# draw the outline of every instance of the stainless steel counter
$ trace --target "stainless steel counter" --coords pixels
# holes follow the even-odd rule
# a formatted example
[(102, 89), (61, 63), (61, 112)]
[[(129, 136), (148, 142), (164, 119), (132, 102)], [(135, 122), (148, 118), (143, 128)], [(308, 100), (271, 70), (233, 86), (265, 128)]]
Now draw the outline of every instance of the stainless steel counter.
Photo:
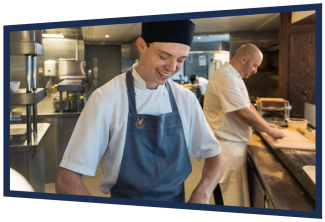
[(50, 124), (46, 123), (39, 123), (37, 124), (38, 132), (37, 136), (35, 139), (32, 135), (32, 139), (31, 144), (27, 144), (27, 141), (21, 144), (10, 144), (10, 153), (25, 152), (35, 152), (40, 149), (39, 143), (40, 144), (45, 139), (45, 135), (48, 133), (50, 126)]
[(255, 132), (248, 144), (248, 160), (251, 161), (254, 168), (257, 174), (260, 179), (265, 191), (272, 201), (275, 209), (293, 210), (304, 211), (315, 211), (315, 201), (313, 198), (303, 186), (299, 182), (296, 178), (286, 167), (283, 163), (277, 156), (262, 140)]
[(66, 112), (62, 113), (54, 112), (52, 97), (53, 96), (47, 95), (37, 106), (38, 111), (37, 118), (39, 122), (45, 122), (50, 124), (51, 126), (48, 132), (48, 134), (44, 140), (45, 154), (45, 183), (51, 183), (55, 182), (60, 163), (75, 126), (80, 114), (79, 112)]
[(48, 136), (44, 136), (49, 133), (50, 124), (46, 123), (38, 123), (38, 133), (37, 138), (32, 138), (31, 144), (28, 145), (26, 140), (23, 144), (10, 144), (10, 167), (14, 169), (24, 176), (34, 189), (37, 192), (45, 192), (45, 170), (44, 166), (45, 162), (44, 154), (45, 150), (44, 143)]

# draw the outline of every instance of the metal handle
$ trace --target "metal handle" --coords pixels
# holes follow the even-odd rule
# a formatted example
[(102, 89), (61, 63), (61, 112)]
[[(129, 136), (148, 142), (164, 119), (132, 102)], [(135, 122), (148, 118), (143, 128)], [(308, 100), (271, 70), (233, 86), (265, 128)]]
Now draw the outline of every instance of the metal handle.
[(37, 57), (38, 56), (34, 55), (32, 57), (32, 75), (33, 85), (32, 89), (35, 90), (37, 89)]
[(26, 55), (26, 92), (31, 92), (31, 85), (32, 77), (31, 79), (32, 74), (32, 70), (31, 55)]

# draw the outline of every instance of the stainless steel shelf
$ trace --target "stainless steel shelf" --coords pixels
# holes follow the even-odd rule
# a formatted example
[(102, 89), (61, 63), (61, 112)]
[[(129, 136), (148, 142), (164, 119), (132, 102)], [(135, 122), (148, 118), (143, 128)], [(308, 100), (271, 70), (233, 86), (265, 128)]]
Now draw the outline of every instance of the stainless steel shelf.
[(32, 132), (32, 137), (31, 144), (29, 145), (27, 145), (27, 141), (21, 144), (10, 144), (10, 153), (25, 152), (35, 152), (38, 150), (39, 146), (39, 145), (42, 141), (44, 137), (48, 131), (50, 124), (48, 123), (38, 123), (37, 126), (37, 132), (38, 130), (37, 138), (34, 138), (33, 134)]
[(57, 90), (60, 91), (76, 91), (74, 92), (82, 91), (83, 87), (82, 86), (82, 80), (65, 80), (61, 82), (57, 85)]
[(36, 42), (42, 44), (42, 35), (43, 31), (41, 30), (27, 30), (25, 31), (20, 31), (10, 32), (10, 41), (13, 42), (22, 42), (20, 41), (27, 42)]
[(10, 42), (10, 54), (13, 55), (43, 55), (44, 51), (43, 49), (43, 45), (39, 43), (35, 42)]
[(26, 89), (22, 88), (15, 92), (11, 92), (10, 95), (10, 105), (35, 105), (39, 103), (40, 101), (44, 99), (45, 93), (45, 92), (44, 88), (39, 88), (35, 91), (33, 91), (30, 93), (26, 93)]

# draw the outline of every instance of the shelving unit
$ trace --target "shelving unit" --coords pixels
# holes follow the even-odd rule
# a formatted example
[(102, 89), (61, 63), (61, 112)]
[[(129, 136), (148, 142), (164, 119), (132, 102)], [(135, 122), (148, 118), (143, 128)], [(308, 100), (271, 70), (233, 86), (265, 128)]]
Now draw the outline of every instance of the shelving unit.
[(44, 150), (43, 139), (51, 125), (47, 123), (37, 123), (37, 104), (44, 99), (45, 93), (44, 88), (37, 88), (37, 56), (43, 55), (42, 34), (42, 30), (31, 30), (27, 31), (10, 32), (10, 55), (16, 55), (25, 56), (26, 66), (26, 88), (10, 93), (10, 105), (26, 105), (26, 123), (24, 127), (23, 123), (19, 126), (10, 125), (10, 128), (19, 127), (26, 130), (26, 141), (19, 143), (10, 143), (10, 167), (14, 168), (26, 178), (37, 192), (44, 192), (45, 188), (44, 159)]

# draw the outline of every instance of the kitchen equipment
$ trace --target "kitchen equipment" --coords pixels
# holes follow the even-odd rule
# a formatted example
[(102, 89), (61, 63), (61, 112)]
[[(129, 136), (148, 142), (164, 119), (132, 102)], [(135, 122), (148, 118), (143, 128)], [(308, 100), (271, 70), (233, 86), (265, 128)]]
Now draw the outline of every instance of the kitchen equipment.
[(308, 121), (304, 119), (298, 118), (286, 118), (286, 120), (288, 124), (288, 128), (294, 129), (298, 129), (299, 128), (303, 130), (307, 128)]
[[(53, 106), (54, 112), (59, 112), (60, 110), (60, 94), (58, 91), (53, 97)], [(70, 106), (69, 97), (63, 97), (62, 100), (62, 111), (68, 111), (70, 110)]]
[[(53, 108), (55, 112), (59, 112), (60, 110), (60, 100), (54, 99), (53, 102)], [(67, 99), (63, 99), (62, 102), (62, 110), (65, 111), (69, 111), (69, 101)]]
[(85, 79), (86, 77), (85, 67), (86, 63), (85, 61), (77, 61), (73, 60), (59, 59), (58, 62), (58, 73), (59, 79)]
[(78, 97), (77, 93), (70, 93), (69, 96), (69, 103), (70, 111), (73, 112), (77, 112), (78, 108)]
[(15, 92), (19, 89), (20, 85), (20, 82), (18, 81), (13, 81), (11, 82), (10, 83), (10, 90), (11, 92)]
[(56, 75), (56, 61), (54, 60), (46, 60), (44, 63), (44, 76), (55, 77)]
[(291, 149), (300, 150), (315, 151), (316, 146), (315, 144), (315, 140), (311, 138), (308, 138), (296, 130), (288, 129), (279, 129), (285, 136), (283, 139), (275, 140), (264, 132), (259, 133), (265, 141), (274, 149)]
[[(59, 112), (61, 112), (65, 111), (66, 107), (64, 107), (65, 105), (63, 101), (65, 99), (68, 106), (67, 110), (74, 112), (81, 112), (86, 102), (85, 93), (85, 81), (77, 79), (67, 79), (54, 86), (53, 89), (55, 89), (59, 92), (54, 96), (54, 99), (59, 100), (59, 106), (61, 106), (61, 100), (62, 102), (62, 107), (63, 108), (59, 107)], [(62, 95), (66, 95), (65, 97)], [(55, 106), (55, 110), (57, 110), (56, 108)]]
[(272, 122), (280, 126), (286, 126), (286, 123), (285, 118), (289, 118), (290, 116), (290, 112), (291, 108), (288, 101), (283, 99), (284, 98), (258, 98), (256, 102), (257, 110), (264, 119), (269, 122)]
[(45, 87), (47, 90), (47, 94), (50, 94), (50, 88), (51, 88), (53, 84), (52, 83), (52, 77), (55, 77), (57, 75), (56, 66), (56, 61), (54, 60), (46, 60), (44, 63), (44, 76), (49, 77), (49, 79)]
[(26, 104), (26, 111), (27, 117), (26, 121), (27, 135), (27, 144), (30, 145), (32, 140), (31, 135), (31, 124), (34, 124), (33, 136), (37, 138), (37, 104), (42, 98), (37, 96), (41, 95), (40, 91), (37, 87), (37, 56), (43, 55), (42, 34), (43, 30), (30, 30), (28, 31), (19, 31), (10, 33), (10, 55), (24, 56), (25, 58), (26, 89), (24, 89), (24, 93), (20, 93), (11, 94), (15, 96), (10, 96), (10, 101), (11, 105), (17, 105), (17, 101), (22, 101), (26, 102), (26, 98), (38, 98), (31, 103)]

